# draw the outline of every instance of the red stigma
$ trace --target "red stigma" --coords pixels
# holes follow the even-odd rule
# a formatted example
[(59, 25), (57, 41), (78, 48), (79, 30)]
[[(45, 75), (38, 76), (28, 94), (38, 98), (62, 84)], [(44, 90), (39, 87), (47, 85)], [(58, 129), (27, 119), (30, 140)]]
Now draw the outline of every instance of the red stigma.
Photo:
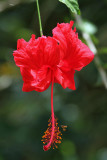
[(49, 149), (45, 146), (43, 146), (43, 150), (46, 151)]

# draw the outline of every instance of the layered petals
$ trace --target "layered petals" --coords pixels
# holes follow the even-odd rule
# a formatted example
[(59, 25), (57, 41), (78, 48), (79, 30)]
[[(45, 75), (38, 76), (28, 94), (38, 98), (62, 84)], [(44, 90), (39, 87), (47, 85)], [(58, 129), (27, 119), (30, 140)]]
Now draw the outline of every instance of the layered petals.
[(26, 92), (28, 92), (34, 90), (40, 92), (41, 92), (47, 89), (49, 86), (51, 82), (51, 70), (45, 67), (42, 67), (42, 69), (38, 71), (33, 70), (28, 68), (22, 68), (20, 69), (22, 77), (23, 77), (23, 80), (24, 82), (22, 90)]
[(75, 27), (73, 31), (72, 27), (74, 22), (72, 20), (69, 25), (69, 23), (67, 23), (57, 24), (57, 28), (56, 26), (53, 30), (53, 37), (59, 42), (59, 46), (61, 51), (60, 53), (61, 53), (60, 67), (64, 70), (69, 70), (73, 69), (79, 71), (84, 67), (90, 63), (93, 60), (94, 56), (93, 52), (83, 43), (78, 39), (78, 35), (79, 34), (75, 33), (76, 29)]
[(24, 84), (23, 83), (23, 88), (22, 90), (27, 92), (33, 90), (41, 92), (42, 91), (46, 90), (49, 86), (51, 82), (52, 78), (52, 73), (56, 70), (58, 63), (59, 65), (60, 56), (59, 47), (57, 43), (57, 41), (50, 37), (47, 37), (43, 36), (37, 39), (36, 40), (34, 35), (32, 35), (32, 37), (29, 42), (26, 42), (26, 41), (22, 39), (18, 40), (17, 49), (13, 54), (14, 58), (15, 61), (17, 66), (20, 67), (21, 74), (23, 78)]
[(75, 85), (74, 76), (75, 71), (73, 70), (67, 71), (63, 71), (59, 68), (57, 68), (55, 72), (55, 82), (61, 84), (64, 89), (68, 87), (70, 89), (75, 90), (76, 89)]
[(23, 86), (23, 91), (31, 91), (33, 90), (41, 92), (47, 89), (52, 81), (53, 74), (54, 76), (54, 81), (57, 83), (61, 84), (63, 88), (67, 88), (68, 87), (70, 89), (75, 90), (75, 86), (74, 77), (75, 70), (79, 71), (93, 60), (94, 56), (94, 55), (88, 47), (78, 39), (78, 35), (76, 32), (76, 28), (72, 29), (74, 21), (69, 22), (71, 23), (66, 23), (58, 24), (56, 25), (58, 26), (53, 29), (53, 37), (49, 37), (43, 36), (36, 39), (35, 40), (35, 35), (32, 35), (32, 38), (27, 42), (23, 39), (19, 39), (17, 43), (17, 49), (13, 54), (16, 65), (19, 67), (23, 78), (24, 83)]

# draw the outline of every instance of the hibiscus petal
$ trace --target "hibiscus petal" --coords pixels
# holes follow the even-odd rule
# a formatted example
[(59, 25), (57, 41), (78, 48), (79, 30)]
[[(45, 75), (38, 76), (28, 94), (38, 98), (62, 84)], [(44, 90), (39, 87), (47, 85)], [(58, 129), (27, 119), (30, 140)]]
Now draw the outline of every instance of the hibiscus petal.
[(41, 55), (42, 59), (44, 65), (50, 65), (52, 67), (58, 64), (59, 62), (60, 55), (59, 51), (59, 47), (56, 40), (51, 37), (47, 37), (47, 38), (43, 36), (44, 37), (41, 37), (39, 38), (40, 42), (38, 46), (38, 54)]
[(87, 65), (93, 60), (94, 56), (93, 52), (83, 43), (82, 44), (81, 40), (77, 39), (76, 43), (74, 43), (72, 47), (74, 49), (70, 49), (73, 50), (73, 54), (71, 54), (69, 59), (68, 62), (70, 66), (70, 68), (72, 68), (79, 71), (84, 67)]
[(27, 43), (24, 39), (18, 39), (17, 44), (17, 50), (22, 49), (24, 49), (26, 47)]
[(20, 70), (23, 78), (23, 82), (24, 81), (22, 90), (27, 92), (35, 90), (35, 91), (39, 91), (40, 92), (46, 90), (49, 86), (51, 82), (51, 70), (47, 68), (45, 67), (46, 66), (42, 67), (39, 71), (33, 70), (29, 68), (20, 67), (22, 68)]
[(63, 71), (59, 68), (57, 68), (54, 74), (55, 76), (55, 82), (61, 84), (64, 89), (68, 87), (70, 89), (75, 90), (76, 89), (75, 85), (74, 76), (75, 71), (74, 70), (68, 71), (70, 72), (65, 72)]
[(38, 38), (39, 39), (35, 39), (35, 35), (32, 35), (32, 37), (29, 42), (27, 42), (22, 39), (18, 41), (18, 48), (13, 54), (16, 65), (20, 67), (20, 69), (23, 79), (24, 82), (23, 87), (23, 91), (30, 91), (34, 90), (38, 91), (42, 91), (46, 90), (49, 86), (51, 82), (52, 78), (51, 80), (52, 75), (51, 74), (56, 68), (59, 63), (60, 54), (59, 53), (59, 45), (58, 45), (56, 40), (51, 37), (47, 37), (43, 36)]
[(22, 52), (18, 51), (14, 51), (13, 56), (14, 56), (14, 60), (17, 66), (21, 67), (22, 66), (28, 65), (29, 59), (29, 57), (24, 53), (26, 52), (20, 51)]
[(61, 58), (61, 60), (59, 66), (62, 67), (63, 70), (72, 70), (70, 69), (79, 70), (77, 71), (81, 70), (81, 69), (92, 61), (94, 57), (94, 55), (88, 47), (78, 39), (78, 35), (75, 33), (76, 29), (73, 30), (72, 27), (73, 23), (71, 20), (70, 24), (68, 23), (66, 23), (58, 24), (56, 28), (53, 29), (53, 36), (59, 43)]

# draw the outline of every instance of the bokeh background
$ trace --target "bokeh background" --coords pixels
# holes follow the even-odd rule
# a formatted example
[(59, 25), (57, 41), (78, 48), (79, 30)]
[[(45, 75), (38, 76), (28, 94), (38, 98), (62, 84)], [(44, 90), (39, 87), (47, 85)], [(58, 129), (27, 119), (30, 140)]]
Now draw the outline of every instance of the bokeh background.
[[(40, 36), (36, 4), (36, 0), (0, 0), (0, 160), (45, 160), (49, 159), (54, 160), (107, 160), (107, 93), (98, 69), (99, 67), (94, 61), (79, 72), (76, 72), (75, 79), (77, 90), (73, 91), (68, 89), (64, 89), (59, 85), (55, 84), (54, 91), (54, 101), (55, 115), (57, 116), (60, 129), (63, 135), (62, 136), (63, 139), (57, 150), (50, 150), (47, 152), (43, 152), (41, 138), (47, 128), (49, 118), (51, 109), (50, 102), (50, 88), (46, 91), (41, 93), (35, 92), (22, 92), (23, 81), (19, 69), (14, 62), (12, 52), (16, 49), (17, 39), (24, 38), (27, 42), (30, 38), (32, 33), (36, 34), (37, 37)], [(98, 56), (101, 62), (101, 66), (106, 73), (107, 71), (107, 0), (79, 0), (79, 4), (82, 18), (84, 21), (84, 27), (78, 27), (75, 21), (75, 24), (79, 33), (79, 37), (85, 42), (82, 37), (81, 30), (89, 33), (93, 42), (97, 48)], [(65, 5), (55, 0), (39, 0), (43, 27), (44, 35), (52, 35), (52, 30), (58, 22), (68, 22), (72, 19), (75, 20), (74, 16)], [(61, 125), (67, 125), (67, 128), (65, 132), (62, 130)]]

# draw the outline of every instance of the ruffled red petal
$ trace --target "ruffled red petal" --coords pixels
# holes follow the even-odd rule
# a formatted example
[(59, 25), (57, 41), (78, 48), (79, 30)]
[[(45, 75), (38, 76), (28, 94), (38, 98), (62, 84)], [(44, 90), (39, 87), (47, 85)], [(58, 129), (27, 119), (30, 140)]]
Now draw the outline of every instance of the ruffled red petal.
[(52, 78), (52, 72), (57, 69), (56, 68), (59, 63), (60, 58), (59, 47), (56, 40), (51, 37), (47, 37), (43, 36), (37, 39), (35, 39), (35, 35), (32, 35), (32, 37), (29, 42), (26, 42), (26, 41), (22, 39), (18, 40), (17, 49), (13, 54), (16, 65), (20, 67), (20, 69), (23, 79), (24, 83), (23, 86), (23, 91), (30, 91), (35, 90), (40, 92), (46, 90), (49, 86), (51, 82)]
[(56, 28), (53, 29), (53, 36), (59, 43), (60, 48), (61, 52), (60, 51), (61, 56), (60, 67), (61, 67), (65, 70), (70, 70), (72, 69), (80, 71), (81, 69), (92, 61), (94, 57), (94, 55), (88, 47), (78, 39), (78, 36), (76, 32), (75, 34), (76, 29), (72, 30), (73, 22), (72, 20), (69, 25), (69, 23), (66, 23), (58, 24)]
[(47, 68), (47, 69), (45, 68), (36, 72), (28, 68), (21, 68), (21, 73), (23, 78), (23, 82), (24, 81), (22, 90), (26, 92), (32, 91), (34, 90), (40, 92), (45, 91), (49, 86), (51, 82), (51, 70)]
[(74, 76), (75, 71), (74, 70), (66, 71), (66, 72), (61, 70), (60, 68), (57, 68), (55, 72), (55, 82), (61, 84), (64, 89), (68, 87), (70, 89), (75, 90), (76, 89), (75, 85)]

